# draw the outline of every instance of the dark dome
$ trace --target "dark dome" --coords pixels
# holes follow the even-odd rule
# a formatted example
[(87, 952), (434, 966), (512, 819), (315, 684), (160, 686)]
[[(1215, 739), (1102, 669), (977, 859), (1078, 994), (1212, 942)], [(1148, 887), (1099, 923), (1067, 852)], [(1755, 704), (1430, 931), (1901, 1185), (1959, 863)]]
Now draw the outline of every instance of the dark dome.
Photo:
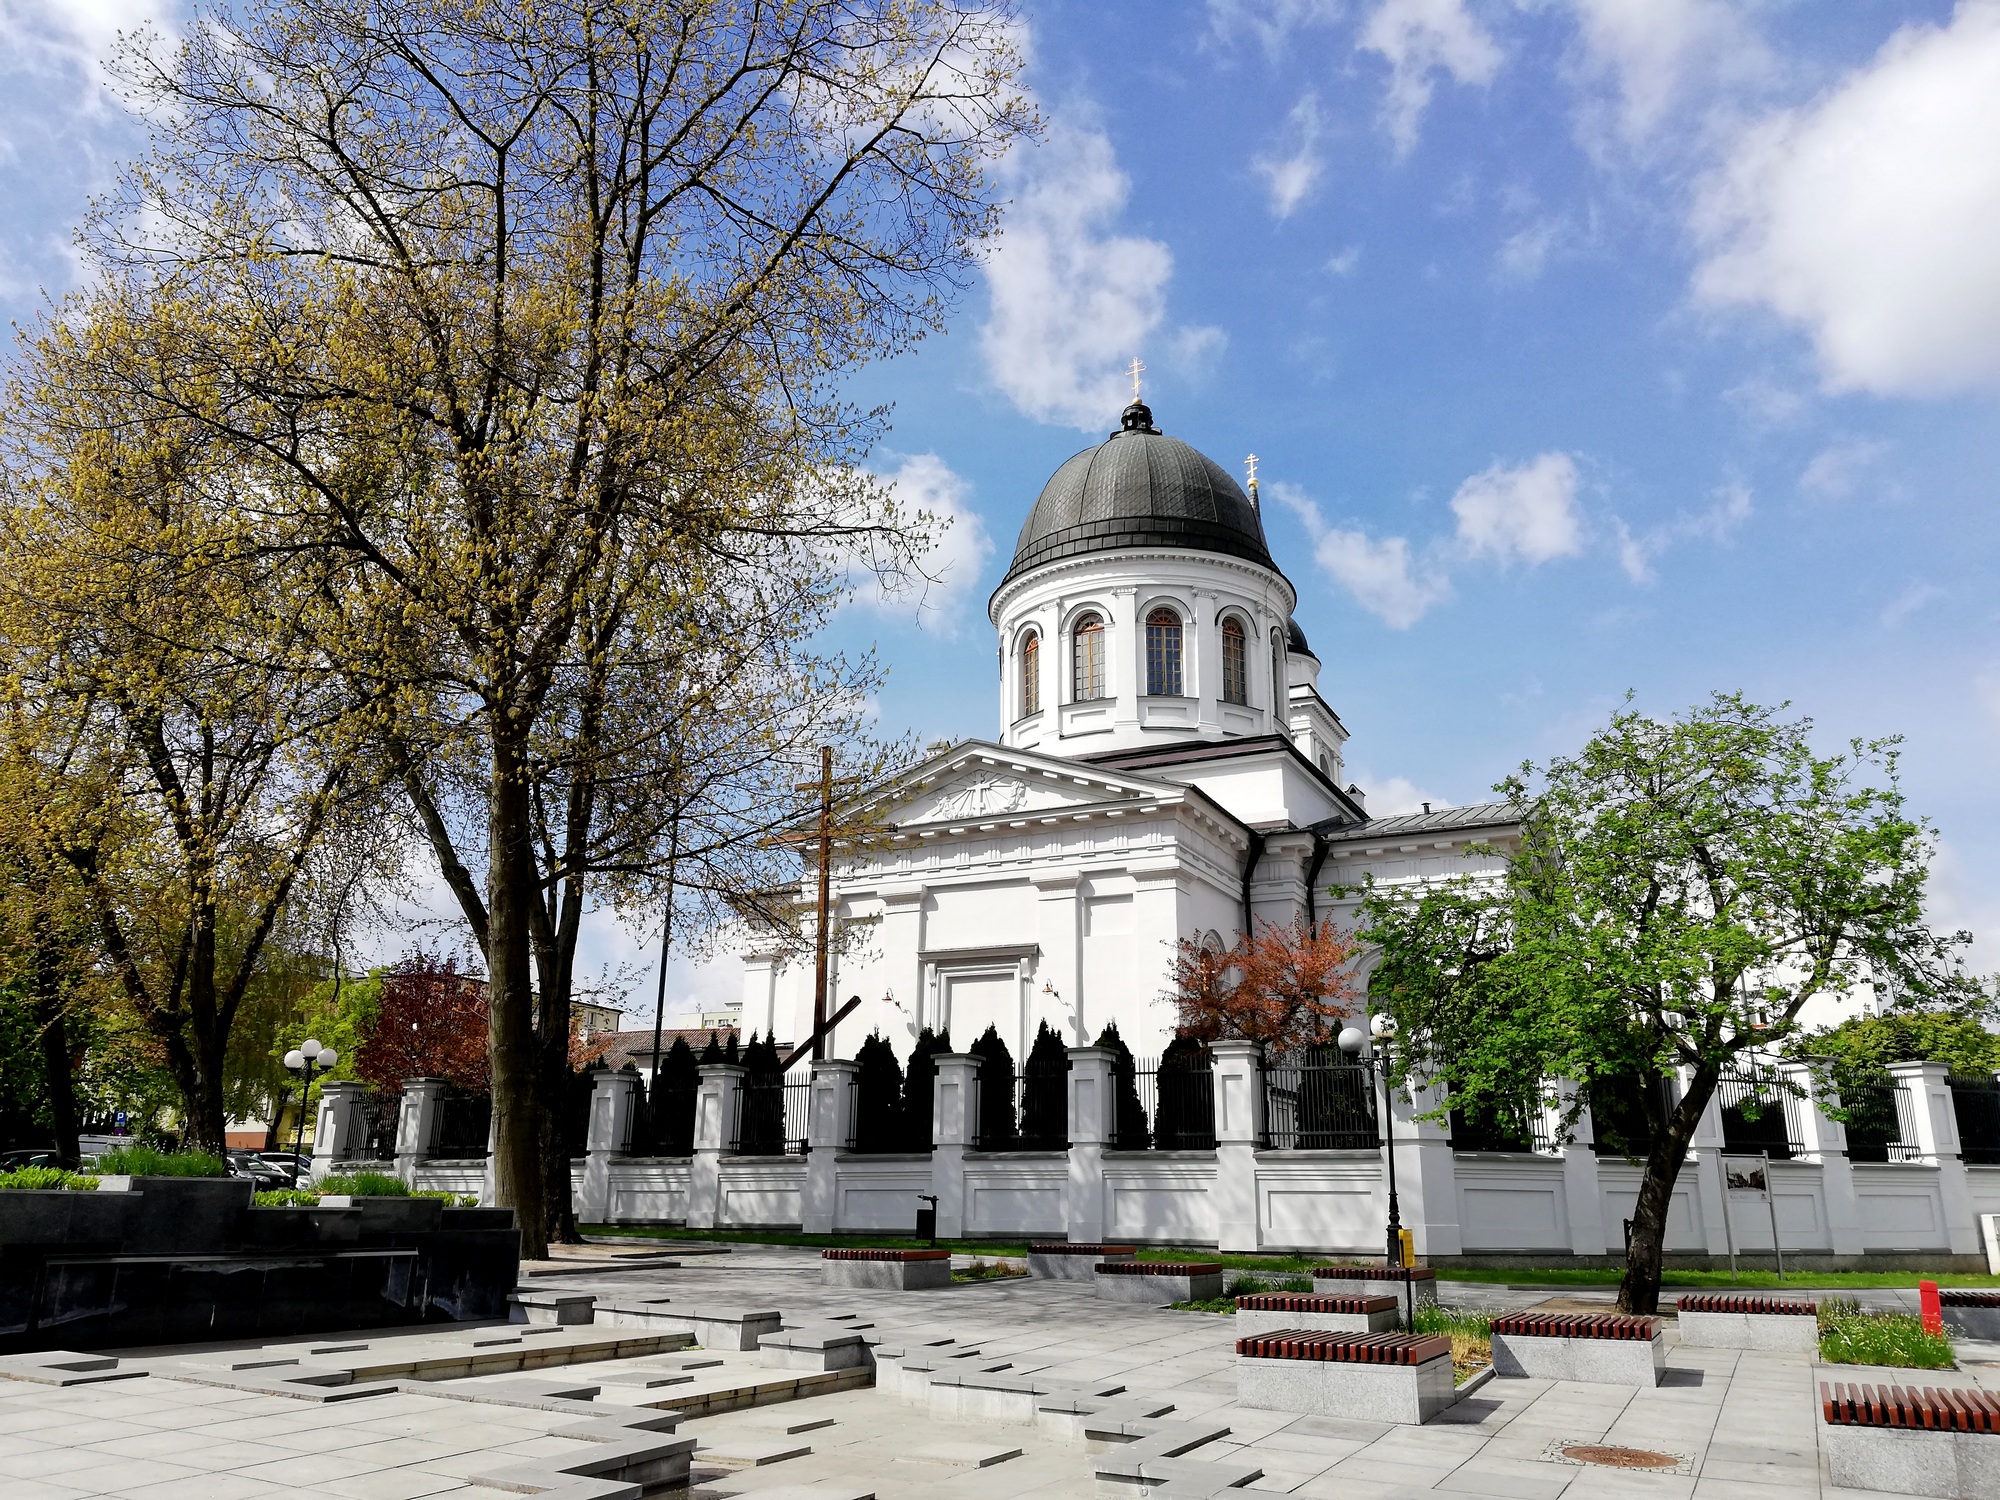
[(1145, 547), (1176, 547), (1240, 557), (1278, 572), (1269, 553), (1256, 507), (1230, 474), (1187, 443), (1154, 430), (1150, 409), (1136, 401), (1124, 414), (1122, 429), (1103, 443), (1076, 454), (1059, 467), (1038, 498), (1020, 534), (1012, 563), (1002, 584), (1041, 564), (1090, 553)]
[(1317, 661), (1316, 654), (1312, 650), (1302, 629), (1295, 617), (1287, 620), (1287, 653), (1311, 656)]

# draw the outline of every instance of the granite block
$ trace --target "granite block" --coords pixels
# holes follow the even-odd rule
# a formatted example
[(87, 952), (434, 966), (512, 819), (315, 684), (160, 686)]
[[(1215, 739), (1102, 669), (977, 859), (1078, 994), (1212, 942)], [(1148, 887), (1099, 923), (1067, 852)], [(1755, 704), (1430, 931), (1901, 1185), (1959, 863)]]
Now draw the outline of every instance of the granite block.
[(1819, 1342), (1818, 1318), (1804, 1314), (1713, 1313), (1683, 1310), (1678, 1314), (1680, 1342), (1691, 1346), (1773, 1351), (1817, 1351)]
[(1165, 1306), (1175, 1302), (1212, 1300), (1223, 1296), (1223, 1274), (1218, 1271), (1184, 1275), (1161, 1275), (1093, 1274), (1096, 1296), (1104, 1300)]
[(1242, 1357), (1238, 1360), (1238, 1398), (1244, 1406), (1353, 1420), (1418, 1424), (1431, 1420), (1458, 1400), (1451, 1359), (1447, 1353), (1415, 1366), (1340, 1362), (1325, 1360)]
[(857, 1289), (901, 1291), (944, 1288), (951, 1285), (951, 1267), (948, 1259), (901, 1261), (821, 1260), (822, 1286)]
[(1642, 1386), (1657, 1386), (1665, 1367), (1663, 1334), (1656, 1332), (1652, 1340), (1538, 1337), (1496, 1332), (1492, 1337), (1492, 1357), (1495, 1374), (1507, 1378), (1534, 1378)]
[(1399, 1307), (1371, 1313), (1293, 1312), (1238, 1308), (1231, 1325), (1234, 1337), (1247, 1337), (1288, 1329), (1304, 1329), (1349, 1332), (1391, 1332), (1400, 1326), (1401, 1311)]

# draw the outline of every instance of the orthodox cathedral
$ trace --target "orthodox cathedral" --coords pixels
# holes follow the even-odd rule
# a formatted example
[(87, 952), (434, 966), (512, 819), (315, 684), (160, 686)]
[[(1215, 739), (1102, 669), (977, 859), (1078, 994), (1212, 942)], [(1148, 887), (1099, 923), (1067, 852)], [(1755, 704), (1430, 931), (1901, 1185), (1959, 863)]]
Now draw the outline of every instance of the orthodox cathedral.
[[(1501, 803), (1371, 818), (1360, 788), (1342, 782), (1346, 726), (1320, 689), (1321, 664), (1293, 616), (1298, 593), (1268, 550), (1253, 469), (1248, 490), (1205, 454), (1156, 428), (1150, 407), (1135, 398), (1114, 435), (1061, 464), (1034, 504), (988, 612), (998, 635), (998, 737), (955, 744), (868, 795), (882, 832), (864, 848), (836, 852), (830, 883), (839, 941), (827, 1008), (852, 995), (862, 1002), (833, 1032), (829, 1055), (848, 1056), (877, 1027), (904, 1057), (921, 1027), (949, 1032), (961, 1051), (991, 1024), (1020, 1059), (1044, 1020), (1072, 1045), (1086, 1044), (1114, 1020), (1135, 1054), (1158, 1054), (1173, 1031), (1172, 969), (1181, 938), (1224, 949), (1259, 924), (1350, 917), (1329, 887), (1491, 870), (1520, 833), (1516, 809)], [(743, 1027), (803, 1040), (813, 1033), (813, 959), (754, 942), (745, 952)]]

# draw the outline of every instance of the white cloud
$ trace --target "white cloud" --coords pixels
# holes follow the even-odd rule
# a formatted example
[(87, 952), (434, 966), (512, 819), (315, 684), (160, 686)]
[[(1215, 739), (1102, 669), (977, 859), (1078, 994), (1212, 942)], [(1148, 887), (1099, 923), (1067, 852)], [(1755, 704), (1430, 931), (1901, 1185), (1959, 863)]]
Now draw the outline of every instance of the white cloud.
[(1521, 282), (1532, 281), (1540, 275), (1560, 241), (1564, 230), (1563, 222), (1556, 218), (1542, 218), (1531, 223), (1504, 240), (1497, 257), (1498, 269), (1504, 279)]
[(1329, 258), (1325, 263), (1324, 269), (1334, 276), (1343, 277), (1350, 276), (1358, 267), (1363, 253), (1360, 244), (1351, 244)]
[(1946, 590), (1934, 584), (1915, 582), (1906, 587), (1897, 597), (1884, 606), (1879, 615), (1879, 622), (1884, 629), (1894, 629), (1929, 604), (1946, 597)]
[[(1571, 0), (1577, 18), (1586, 75), (1608, 80), (1616, 91), (1619, 132), (1630, 142), (1652, 133), (1696, 80), (1730, 82), (1765, 76), (1773, 66), (1767, 48), (1731, 0)], [(1597, 122), (1589, 121), (1586, 140)]]
[(1705, 540), (1719, 544), (1726, 542), (1753, 511), (1753, 494), (1746, 484), (1732, 479), (1716, 489), (1712, 505), (1700, 512), (1680, 514), (1664, 524), (1635, 535), (1622, 518), (1613, 520), (1621, 566), (1632, 583), (1649, 584), (1654, 578), (1653, 560), (1670, 547), (1685, 540)]
[(1453, 806), (1448, 800), (1429, 794), (1405, 777), (1376, 778), (1357, 775), (1356, 781), (1366, 797), (1369, 817), (1376, 818), (1444, 809)]
[(1258, 42), (1269, 55), (1277, 56), (1295, 32), (1335, 21), (1343, 12), (1342, 0), (1207, 0), (1212, 34), (1227, 42), (1245, 34)]
[[(1109, 426), (1130, 395), (1121, 369), (1162, 329), (1173, 256), (1161, 241), (1108, 232), (1127, 201), (1129, 183), (1104, 132), (1057, 121), (1041, 146), (1016, 152), (1003, 167), (1015, 200), (985, 266), (991, 308), (980, 342), (989, 377), (1019, 410), (1036, 420), (1092, 432)], [(1170, 352), (1180, 361), (1210, 353), (1222, 336), (1219, 329), (1183, 329), (1171, 335)]]
[(1878, 468), (1889, 447), (1881, 440), (1843, 439), (1833, 443), (1816, 455), (1801, 473), (1799, 487), (1802, 493), (1819, 500), (1842, 500), (1851, 497)]
[(1379, 54), (1389, 65), (1391, 74), (1382, 118), (1400, 157), (1415, 146), (1422, 116), (1433, 95), (1433, 73), (1443, 72), (1462, 85), (1482, 86), (1493, 80), (1504, 57), (1499, 47), (1467, 10), (1464, 0), (1384, 0), (1363, 26), (1357, 50)]
[(1294, 485), (1279, 481), (1265, 488), (1297, 516), (1313, 541), (1315, 559), (1324, 571), (1351, 594), (1355, 601), (1396, 630), (1414, 625), (1433, 605), (1450, 595), (1449, 581), (1434, 568), (1414, 566), (1409, 541), (1404, 537), (1371, 538), (1363, 531), (1329, 527), (1316, 504)]
[(1897, 32), (1872, 61), (1805, 108), (1776, 113), (1745, 130), (1701, 190), (1693, 223), (1707, 256), (1694, 281), (1698, 296), (1711, 304), (1763, 307), (1810, 335), (1828, 388), (1920, 397), (2000, 383), (2000, 138), (2000, 0), (1963, 0), (1948, 26), (1911, 25)]
[(1273, 215), (1280, 220), (1288, 218), (1312, 192), (1322, 173), (1324, 164), (1317, 150), (1322, 128), (1317, 94), (1308, 91), (1288, 114), (1281, 148), (1287, 155), (1261, 154), (1252, 161), (1253, 169), (1266, 180)]
[(863, 578), (854, 596), (859, 604), (888, 613), (906, 612), (914, 603), (919, 616), (936, 616), (945, 635), (956, 636), (968, 615), (965, 606), (967, 595), (976, 588), (995, 547), (979, 513), (971, 505), (971, 485), (932, 452), (905, 456), (899, 469), (874, 476), (889, 488), (897, 506), (911, 522), (924, 525), (937, 539), (921, 560), (922, 577), (889, 578), (873, 575)]
[(1458, 519), (1457, 539), (1469, 554), (1489, 556), (1503, 563), (1519, 561), (1533, 565), (1582, 552), (1583, 524), (1576, 497), (1578, 474), (1574, 460), (1563, 452), (1545, 453), (1514, 469), (1497, 464), (1463, 482), (1450, 504)]
[(103, 65), (122, 35), (150, 25), (169, 37), (176, 7), (171, 0), (8, 0), (0, 9), (0, 74), (63, 75), (78, 83), (77, 105), (90, 108), (105, 101), (97, 86), (107, 78)]

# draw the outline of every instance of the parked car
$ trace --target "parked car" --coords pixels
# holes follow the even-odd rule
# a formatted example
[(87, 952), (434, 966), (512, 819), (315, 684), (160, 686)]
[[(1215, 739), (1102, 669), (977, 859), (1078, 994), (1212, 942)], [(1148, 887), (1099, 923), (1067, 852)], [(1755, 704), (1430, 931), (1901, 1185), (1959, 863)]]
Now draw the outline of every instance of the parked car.
[(290, 1152), (256, 1152), (258, 1159), (284, 1173), (292, 1184), (296, 1184), (302, 1174), (310, 1173), (311, 1157)]
[(0, 1171), (12, 1171), (27, 1167), (54, 1167), (60, 1164), (54, 1151), (43, 1149), (27, 1149), (10, 1151), (0, 1155)]
[(254, 1183), (257, 1190), (269, 1190), (292, 1186), (292, 1177), (279, 1167), (264, 1161), (257, 1155), (246, 1150), (228, 1152), (230, 1175), (248, 1178)]

